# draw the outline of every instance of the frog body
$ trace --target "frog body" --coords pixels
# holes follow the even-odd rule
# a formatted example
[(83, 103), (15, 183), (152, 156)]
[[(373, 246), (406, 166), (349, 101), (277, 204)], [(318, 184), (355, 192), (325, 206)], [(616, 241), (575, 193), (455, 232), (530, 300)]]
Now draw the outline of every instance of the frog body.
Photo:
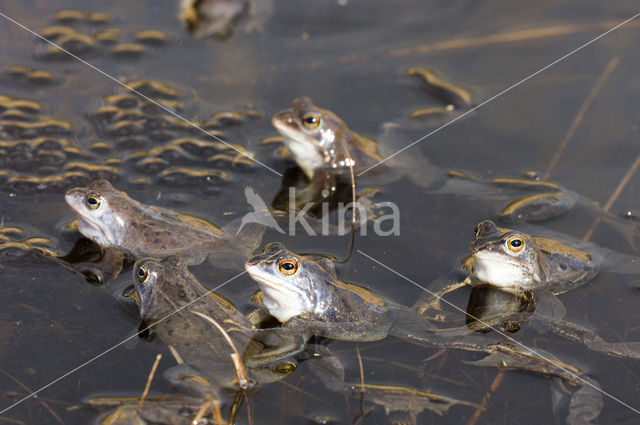
[(250, 258), (246, 263), (245, 267), (248, 272), (260, 285), (263, 295), (263, 303), (271, 315), (287, 326), (304, 329), (310, 333), (328, 338), (355, 341), (371, 341), (381, 339), (387, 335), (395, 317), (395, 313), (387, 301), (365, 288), (358, 285), (340, 282), (320, 264), (318, 257), (311, 259), (294, 254), (279, 243), (271, 243), (266, 246), (263, 253)]
[[(385, 144), (351, 130), (342, 119), (329, 110), (317, 107), (308, 97), (301, 97), (293, 100), (291, 107), (275, 114), (272, 118), (272, 124), (284, 138), (284, 142), (296, 163), (312, 182), (316, 174), (347, 176), (350, 180), (352, 171), (355, 176), (375, 184), (392, 182), (407, 174), (415, 183), (422, 187), (429, 187), (437, 181), (444, 181), (446, 176), (442, 171), (430, 165), (425, 157), (414, 152), (410, 155), (389, 158), (395, 151)], [(398, 143), (407, 141), (394, 133), (389, 139), (399, 138)]]
[(504, 291), (517, 293), (540, 288), (547, 288), (556, 294), (562, 293), (586, 283), (595, 277), (600, 267), (600, 259), (588, 252), (571, 246), (553, 238), (532, 236), (521, 232), (497, 227), (492, 221), (487, 220), (478, 224), (475, 229), (475, 237), (470, 247), (472, 260), (468, 265), (470, 274), (480, 282), (499, 287)]
[[(566, 339), (582, 344), (591, 350), (614, 356), (640, 359), (640, 342), (608, 342), (586, 326), (565, 319), (565, 310), (557, 295), (579, 287), (593, 279), (601, 268), (614, 260), (615, 267), (622, 267), (620, 257), (626, 260), (624, 272), (634, 272), (640, 259), (613, 252), (595, 245), (556, 236), (549, 232), (542, 232), (544, 236), (536, 236), (520, 231), (499, 228), (491, 221), (487, 220), (477, 224), (474, 229), (475, 237), (470, 246), (471, 256), (463, 260), (464, 271), (468, 274), (464, 280), (458, 279), (462, 284), (443, 285), (436, 292), (438, 296), (425, 301), (419, 301), (413, 308), (421, 315), (431, 310), (430, 314), (442, 315), (439, 306), (439, 297), (466, 284), (475, 285), (469, 304), (467, 322), (470, 334), (478, 330), (496, 329), (512, 332), (517, 331), (524, 320), (535, 327), (552, 332)], [(490, 309), (474, 305), (478, 291), (485, 292), (484, 300), (493, 304)], [(464, 326), (456, 329), (464, 333)]]
[(125, 252), (134, 260), (146, 257), (163, 258), (173, 255), (181, 256), (190, 265), (202, 263), (209, 255), (229, 259), (246, 255), (255, 249), (260, 241), (265, 228), (257, 223), (251, 223), (243, 228), (241, 234), (238, 220), (232, 222), (223, 228), (201, 218), (159, 207), (144, 204), (128, 196), (125, 192), (117, 190), (107, 180), (101, 179), (93, 182), (89, 187), (70, 189), (64, 198), (78, 217), (78, 230), (86, 237), (92, 240), (103, 248), (118, 248)]

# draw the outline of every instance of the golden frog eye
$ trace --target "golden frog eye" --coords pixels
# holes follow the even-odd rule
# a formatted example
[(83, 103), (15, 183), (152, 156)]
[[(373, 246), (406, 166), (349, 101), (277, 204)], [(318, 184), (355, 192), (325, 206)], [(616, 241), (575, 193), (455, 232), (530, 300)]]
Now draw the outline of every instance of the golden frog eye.
[(510, 236), (506, 241), (505, 243), (507, 248), (511, 251), (515, 253), (519, 252), (524, 248), (525, 244), (525, 243), (522, 237), (518, 235), (513, 235), (515, 236)]
[(290, 374), (295, 371), (296, 367), (296, 364), (291, 362), (284, 362), (286, 363), (281, 363), (274, 366), (273, 371), (281, 375), (286, 375)]
[(287, 276), (295, 274), (298, 268), (298, 264), (296, 259), (291, 258), (287, 258), (280, 260), (278, 264), (279, 270), (283, 275), (287, 275)]
[(315, 113), (307, 113), (302, 117), (302, 121), (305, 128), (309, 130), (313, 130), (315, 129), (320, 125), (321, 121), (321, 117), (319, 114)]
[(92, 210), (95, 210), (101, 207), (102, 200), (101, 196), (94, 193), (91, 193), (86, 196), (85, 201), (88, 208)]
[(138, 268), (136, 272), (136, 275), (138, 279), (141, 283), (146, 283), (149, 277), (149, 270), (147, 266), (143, 265)]

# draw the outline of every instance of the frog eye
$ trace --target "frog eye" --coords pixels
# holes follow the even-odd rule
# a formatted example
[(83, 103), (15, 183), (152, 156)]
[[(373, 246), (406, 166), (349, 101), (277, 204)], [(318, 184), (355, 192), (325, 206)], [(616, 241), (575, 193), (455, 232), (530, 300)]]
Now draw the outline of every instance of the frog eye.
[(317, 128), (320, 124), (321, 122), (321, 118), (320, 114), (314, 113), (306, 113), (302, 118), (302, 122), (305, 128), (309, 130), (313, 130)]
[(100, 207), (102, 203), (102, 198), (99, 194), (91, 193), (86, 196), (85, 201), (87, 207), (92, 210), (97, 210), (95, 209), (101, 208)]
[(283, 275), (287, 275), (287, 276), (295, 274), (298, 269), (298, 261), (292, 258), (286, 258), (279, 261), (278, 266), (279, 270)]
[(138, 268), (136, 272), (136, 276), (139, 282), (144, 283), (148, 281), (150, 273), (148, 267), (144, 265)]
[(283, 363), (280, 363), (275, 366), (274, 365), (273, 371), (281, 375), (286, 375), (290, 374), (295, 371), (296, 367), (296, 364), (292, 362), (287, 362)]
[(510, 251), (515, 253), (519, 252), (524, 248), (525, 244), (525, 243), (522, 237), (518, 235), (513, 235), (515, 236), (511, 236), (505, 241), (506, 246)]

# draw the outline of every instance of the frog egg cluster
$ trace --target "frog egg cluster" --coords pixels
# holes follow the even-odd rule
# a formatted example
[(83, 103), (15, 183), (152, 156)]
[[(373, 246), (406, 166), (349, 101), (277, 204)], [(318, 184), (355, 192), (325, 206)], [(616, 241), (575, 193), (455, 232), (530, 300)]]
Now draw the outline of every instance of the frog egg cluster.
[[(152, 29), (139, 30), (127, 35), (121, 28), (110, 26), (111, 18), (108, 14), (100, 12), (88, 12), (77, 10), (60, 10), (54, 15), (52, 24), (47, 26), (40, 30), (40, 35), (54, 43), (70, 53), (83, 56), (101, 54), (109, 54), (114, 57), (133, 58), (139, 57), (171, 42), (173, 38), (163, 31)], [(37, 57), (48, 60), (73, 60), (71, 56), (54, 46), (42, 40), (42, 45), (37, 52)]]
[(206, 121), (188, 122), (173, 114), (188, 115), (189, 102), (178, 88), (156, 80), (134, 80), (126, 82), (127, 86), (146, 97), (142, 97), (129, 91), (103, 96), (103, 103), (89, 114), (97, 134), (109, 142), (94, 146), (112, 154), (118, 152), (131, 177), (131, 181), (137, 184), (161, 183), (177, 186), (197, 184), (218, 185), (230, 179), (229, 171), (245, 171), (255, 169), (255, 163), (249, 158), (253, 155), (243, 147), (230, 141), (228, 130), (235, 125), (258, 114), (251, 108), (238, 111), (223, 111), (215, 113)]

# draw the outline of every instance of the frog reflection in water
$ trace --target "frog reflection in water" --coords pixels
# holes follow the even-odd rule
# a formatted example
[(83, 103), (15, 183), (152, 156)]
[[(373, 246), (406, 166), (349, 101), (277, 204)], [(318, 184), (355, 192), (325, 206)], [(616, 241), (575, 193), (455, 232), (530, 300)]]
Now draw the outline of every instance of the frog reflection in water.
[[(469, 278), (439, 290), (436, 295), (441, 296), (453, 289), (467, 284), (478, 285), (487, 285), (515, 295), (515, 299), (505, 300), (504, 306), (508, 311), (494, 313), (492, 317), (484, 318), (482, 322), (511, 331), (517, 330), (523, 318), (568, 339), (584, 344), (590, 349), (611, 355), (635, 358), (640, 358), (640, 342), (608, 343), (593, 331), (579, 324), (563, 320), (565, 314), (564, 305), (554, 296), (574, 289), (592, 280), (602, 268), (609, 268), (615, 272), (639, 274), (640, 270), (640, 258), (619, 254), (593, 244), (577, 241), (570, 244), (560, 241), (560, 237), (534, 236), (519, 231), (500, 228), (488, 219), (475, 226), (475, 237), (470, 246), (471, 256), (462, 261)], [(418, 302), (415, 308), (421, 313), (426, 313), (434, 307), (437, 315), (439, 298)], [(500, 297), (489, 294), (494, 301)]]
[(158, 207), (146, 205), (131, 198), (125, 192), (117, 190), (106, 180), (102, 179), (93, 182), (89, 187), (70, 189), (65, 196), (65, 200), (78, 217), (78, 230), (86, 237), (97, 243), (104, 249), (116, 250), (133, 260), (145, 257), (165, 258), (170, 255), (178, 255), (192, 265), (201, 263), (209, 256), (216, 258), (217, 262), (230, 267), (241, 264), (241, 258), (245, 258), (256, 249), (260, 242), (265, 228), (257, 223), (248, 223), (237, 236), (240, 221), (236, 220), (221, 228), (201, 218)]
[[(626, 238), (630, 246), (635, 249), (635, 238), (640, 232), (636, 222), (612, 215), (595, 203), (553, 182), (540, 180), (535, 173), (528, 172), (525, 177), (498, 177), (482, 180), (464, 172), (454, 170), (446, 171), (429, 163), (416, 147), (400, 152), (412, 140), (406, 136), (383, 135), (381, 143), (350, 130), (342, 119), (330, 111), (318, 107), (307, 97), (294, 99), (290, 108), (277, 113), (272, 118), (272, 124), (283, 137), (285, 145), (302, 173), (290, 173), (298, 176), (298, 183), (284, 182), (278, 200), (286, 199), (288, 186), (296, 186), (296, 194), (306, 201), (313, 200), (318, 202), (335, 192), (340, 192), (340, 187), (351, 183), (351, 166), (356, 176), (356, 183), (385, 184), (395, 181), (406, 174), (417, 186), (436, 194), (461, 196), (492, 203), (491, 209), (495, 209), (495, 205), (505, 205), (497, 212), (498, 218), (506, 223), (539, 222), (563, 215), (571, 210), (575, 217), (586, 215), (591, 221), (596, 217), (601, 218)], [(303, 204), (296, 199), (296, 208)]]
[[(302, 256), (289, 251), (279, 243), (271, 243), (264, 248), (264, 252), (249, 259), (246, 264), (246, 270), (261, 288), (263, 306), (288, 329), (297, 330), (306, 336), (315, 335), (338, 340), (359, 341), (375, 341), (393, 335), (420, 345), (477, 351), (489, 354), (486, 358), (472, 364), (529, 371), (548, 376), (561, 378), (574, 388), (567, 418), (569, 424), (588, 423), (592, 422), (580, 422), (580, 418), (596, 418), (601, 410), (601, 394), (586, 383), (598, 384), (572, 366), (560, 362), (551, 355), (543, 355), (527, 352), (520, 349), (471, 332), (467, 329), (437, 329), (426, 320), (417, 317), (413, 311), (384, 299), (365, 287), (336, 280), (333, 264), (327, 257), (316, 255)], [(574, 374), (567, 374), (558, 364), (568, 367)], [(585, 397), (600, 403), (581, 403)], [(577, 376), (584, 377), (583, 382)]]

